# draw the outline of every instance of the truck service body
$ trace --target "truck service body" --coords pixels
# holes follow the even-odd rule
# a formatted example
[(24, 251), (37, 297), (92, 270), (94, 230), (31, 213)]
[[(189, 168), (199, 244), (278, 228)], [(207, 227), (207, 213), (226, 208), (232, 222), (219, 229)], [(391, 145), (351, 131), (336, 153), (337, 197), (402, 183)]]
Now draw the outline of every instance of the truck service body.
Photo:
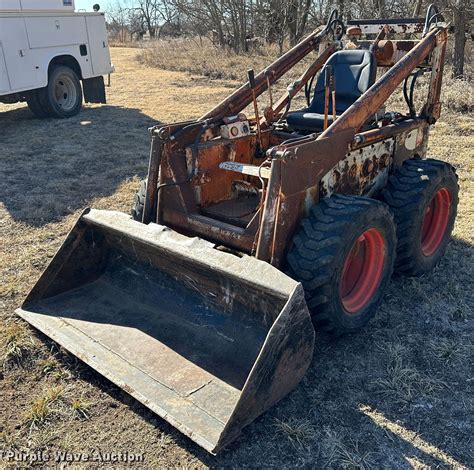
[[(51, 96), (63, 97), (63, 109), (78, 103), (65, 99), (63, 91), (68, 91), (68, 84), (71, 97), (76, 83), (76, 102), (79, 98), (80, 92), (77, 88), (77, 83), (81, 79), (85, 102), (105, 102), (105, 92), (103, 76), (113, 72), (108, 45), (104, 14), (100, 12), (74, 12), (74, 0), (0, 0), (0, 102), (13, 103), (26, 100), (29, 104), (35, 97), (39, 108), (48, 107), (47, 98), (36, 95), (38, 89), (52, 88)], [(50, 83), (54, 67), (69, 68), (78, 79), (71, 78), (70, 82), (61, 82), (62, 75), (53, 77), (59, 81), (55, 84)]]

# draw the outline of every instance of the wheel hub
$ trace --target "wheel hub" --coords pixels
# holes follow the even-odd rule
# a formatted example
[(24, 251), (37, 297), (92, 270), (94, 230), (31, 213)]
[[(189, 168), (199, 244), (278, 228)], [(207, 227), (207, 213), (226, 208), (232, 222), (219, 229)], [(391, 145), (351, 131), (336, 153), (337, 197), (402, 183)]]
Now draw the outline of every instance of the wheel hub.
[(57, 105), (66, 111), (70, 111), (75, 105), (77, 96), (77, 92), (72, 79), (66, 75), (60, 75), (55, 83), (54, 92), (54, 97)]
[(423, 254), (428, 257), (433, 255), (439, 247), (445, 237), (446, 231), (448, 225), (451, 203), (451, 196), (449, 191), (445, 186), (437, 191), (434, 195), (425, 211), (422, 222), (421, 235), (421, 249)]
[(370, 228), (357, 238), (345, 260), (343, 268), (340, 289), (341, 302), (346, 312), (350, 314), (355, 314), (369, 304), (379, 286), (382, 276), (385, 257), (385, 240), (381, 232), (374, 228)]

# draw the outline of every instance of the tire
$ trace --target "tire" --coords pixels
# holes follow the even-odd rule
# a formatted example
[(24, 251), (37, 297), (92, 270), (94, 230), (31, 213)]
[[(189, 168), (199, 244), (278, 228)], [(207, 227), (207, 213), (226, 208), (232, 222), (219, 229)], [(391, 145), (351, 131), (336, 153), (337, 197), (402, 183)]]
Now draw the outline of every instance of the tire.
[(30, 91), (25, 95), (26, 101), (30, 110), (31, 110), (36, 117), (41, 118), (45, 118), (50, 117), (44, 106), (40, 101), (40, 93), (43, 91), (40, 89), (36, 89)]
[(453, 167), (447, 163), (432, 159), (415, 159), (405, 161), (401, 168), (397, 169), (391, 176), (386, 187), (382, 192), (382, 196), (393, 212), (397, 226), (398, 245), (395, 266), (395, 271), (400, 274), (418, 276), (428, 272), (437, 264), (444, 254), (450, 239), (456, 217), (459, 191), (456, 173)]
[(141, 222), (143, 217), (144, 203), (145, 203), (147, 184), (147, 179), (145, 179), (140, 182), (139, 188), (134, 197), (133, 204), (131, 210), (131, 215), (134, 220)]
[(392, 274), (396, 250), (396, 230), (392, 214), (386, 204), (369, 198), (354, 196), (333, 195), (312, 208), (309, 216), (302, 223), (294, 238), (287, 257), (289, 275), (303, 284), (306, 300), (316, 328), (323, 329), (335, 335), (355, 332), (367, 323), (375, 314)]
[(51, 117), (60, 118), (67, 118), (76, 115), (80, 112), (82, 105), (82, 90), (80, 81), (76, 73), (70, 67), (59, 65), (53, 67), (49, 74), (48, 81), (48, 85), (44, 88), (38, 90), (38, 101), (42, 104), (47, 115)]

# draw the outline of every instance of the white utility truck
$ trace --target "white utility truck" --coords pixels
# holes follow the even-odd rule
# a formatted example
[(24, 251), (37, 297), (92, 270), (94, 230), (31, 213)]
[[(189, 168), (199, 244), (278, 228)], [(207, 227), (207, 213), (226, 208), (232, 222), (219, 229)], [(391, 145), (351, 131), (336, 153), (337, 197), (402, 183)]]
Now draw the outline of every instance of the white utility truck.
[(76, 114), (81, 110), (83, 95), (85, 102), (106, 103), (104, 80), (103, 76), (113, 72), (108, 45), (104, 14), (100, 12), (75, 12), (74, 0), (0, 0), (0, 102), (7, 103), (26, 101), (32, 112), (40, 118), (52, 117), (65, 118)]

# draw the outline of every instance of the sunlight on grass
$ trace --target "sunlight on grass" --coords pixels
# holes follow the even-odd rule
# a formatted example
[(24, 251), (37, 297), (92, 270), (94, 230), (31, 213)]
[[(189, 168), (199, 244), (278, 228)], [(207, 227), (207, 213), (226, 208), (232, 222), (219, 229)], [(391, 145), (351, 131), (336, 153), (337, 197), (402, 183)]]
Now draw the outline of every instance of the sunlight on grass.
[(359, 410), (373, 421), (377, 425), (394, 434), (401, 439), (427, 454), (431, 457), (440, 461), (458, 470), (467, 470), (467, 467), (457, 461), (451, 456), (423, 439), (416, 433), (395, 422), (391, 421), (380, 412), (373, 409), (366, 405), (360, 405)]

